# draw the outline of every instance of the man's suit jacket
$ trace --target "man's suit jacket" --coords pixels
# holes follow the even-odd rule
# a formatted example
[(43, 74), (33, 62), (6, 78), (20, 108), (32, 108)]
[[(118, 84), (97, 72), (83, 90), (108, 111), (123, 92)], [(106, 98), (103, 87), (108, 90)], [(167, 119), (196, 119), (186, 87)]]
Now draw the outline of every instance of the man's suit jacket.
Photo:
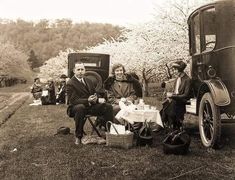
[(73, 76), (67, 83), (66, 88), (68, 99), (68, 104), (73, 106), (79, 104), (84, 104), (85, 106), (89, 106), (88, 99), (89, 96), (94, 94), (96, 92), (92, 81), (89, 79), (85, 77), (83, 78), (86, 84), (86, 86), (75, 77)]

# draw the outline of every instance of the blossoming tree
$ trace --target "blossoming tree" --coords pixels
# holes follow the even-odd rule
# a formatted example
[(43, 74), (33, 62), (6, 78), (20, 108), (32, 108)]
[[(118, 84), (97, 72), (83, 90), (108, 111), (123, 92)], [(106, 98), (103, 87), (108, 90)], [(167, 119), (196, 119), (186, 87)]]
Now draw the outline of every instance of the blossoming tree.
[[(104, 42), (94, 47), (88, 47), (86, 51), (90, 52), (110, 54), (111, 64), (117, 63), (118, 62), (124, 64), (127, 70), (135, 73), (140, 76), (146, 91), (146, 95), (148, 92), (148, 84), (152, 81), (161, 81), (166, 78), (165, 71), (165, 64), (177, 59), (181, 59), (187, 62), (189, 61), (188, 48), (188, 32), (187, 19), (190, 13), (199, 6), (212, 0), (166, 0), (162, 7), (156, 5), (155, 13), (152, 20), (148, 22), (140, 24), (130, 25), (126, 28), (122, 30), (122, 34), (119, 38)], [(57, 57), (50, 59), (41, 69), (41, 74), (53, 74), (53, 68), (58, 75), (58, 69), (63, 68), (68, 68), (62, 63), (67, 63), (66, 51), (64, 55), (61, 54)]]

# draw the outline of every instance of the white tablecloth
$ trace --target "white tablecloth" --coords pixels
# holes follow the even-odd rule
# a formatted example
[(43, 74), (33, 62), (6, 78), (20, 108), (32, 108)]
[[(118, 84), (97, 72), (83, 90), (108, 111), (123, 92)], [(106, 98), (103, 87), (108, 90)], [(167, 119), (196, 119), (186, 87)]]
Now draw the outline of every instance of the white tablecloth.
[(121, 118), (132, 124), (135, 122), (145, 122), (145, 119), (148, 122), (152, 122), (156, 123), (161, 126), (163, 127), (163, 125), (159, 111), (160, 110), (151, 110), (153, 109), (145, 110), (141, 110), (125, 109), (121, 109), (117, 114), (115, 117), (118, 119), (122, 119)]

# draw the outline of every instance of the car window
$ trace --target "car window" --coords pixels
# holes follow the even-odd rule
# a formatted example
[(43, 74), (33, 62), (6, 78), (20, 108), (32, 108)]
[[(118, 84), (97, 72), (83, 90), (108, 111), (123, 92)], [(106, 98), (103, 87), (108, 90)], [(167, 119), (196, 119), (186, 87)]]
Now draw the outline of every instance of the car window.
[(207, 9), (203, 11), (202, 12), (203, 22), (202, 20), (203, 26), (203, 33), (205, 41), (203, 44), (203, 48), (202, 49), (206, 51), (210, 51), (214, 49), (216, 41), (216, 34), (215, 17), (215, 8), (213, 7), (209, 8), (211, 9)]
[(90, 56), (88, 57), (82, 57), (80, 61), (84, 63), (85, 67), (101, 67), (101, 58), (99, 57), (94, 56)]
[(199, 14), (198, 14), (194, 16), (193, 21), (193, 26), (194, 42), (195, 42), (194, 47), (195, 47), (194, 51), (195, 55), (196, 53), (200, 53), (200, 27), (199, 18)]

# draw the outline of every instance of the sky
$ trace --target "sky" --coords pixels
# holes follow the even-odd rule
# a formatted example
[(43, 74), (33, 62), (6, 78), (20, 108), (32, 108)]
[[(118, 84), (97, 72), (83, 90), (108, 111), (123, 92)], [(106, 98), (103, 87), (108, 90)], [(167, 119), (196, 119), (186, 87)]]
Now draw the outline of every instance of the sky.
[(24, 20), (31, 21), (37, 21), (41, 19), (48, 19), (52, 20), (65, 18), (70, 19), (74, 22), (82, 22), (86, 21), (90, 22), (109, 23), (116, 25), (120, 25), (133, 24), (144, 22), (150, 20), (152, 17), (153, 10), (155, 5), (163, 2), (165, 0), (0, 0), (0, 18), (5, 19), (10, 19), (15, 20), (19, 18)]

